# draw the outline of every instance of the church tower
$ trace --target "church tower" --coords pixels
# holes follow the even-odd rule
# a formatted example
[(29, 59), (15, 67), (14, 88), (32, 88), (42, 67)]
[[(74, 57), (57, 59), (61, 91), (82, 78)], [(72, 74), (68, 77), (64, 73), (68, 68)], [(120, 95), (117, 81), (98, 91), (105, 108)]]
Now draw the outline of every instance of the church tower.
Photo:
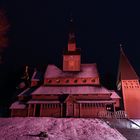
[(121, 90), (122, 92), (124, 108), (125, 112), (126, 111), (128, 118), (140, 118), (140, 110), (139, 112), (140, 106), (140, 89), (139, 78), (129, 61), (128, 59), (121, 48), (120, 51), (120, 57), (119, 68), (118, 75), (117, 86), (118, 90)]
[(81, 57), (80, 48), (79, 50), (76, 46), (75, 31), (74, 33), (73, 19), (71, 19), (70, 22), (70, 29), (68, 41), (68, 47), (66, 51), (64, 51), (63, 56), (63, 71), (80, 71), (81, 61)]

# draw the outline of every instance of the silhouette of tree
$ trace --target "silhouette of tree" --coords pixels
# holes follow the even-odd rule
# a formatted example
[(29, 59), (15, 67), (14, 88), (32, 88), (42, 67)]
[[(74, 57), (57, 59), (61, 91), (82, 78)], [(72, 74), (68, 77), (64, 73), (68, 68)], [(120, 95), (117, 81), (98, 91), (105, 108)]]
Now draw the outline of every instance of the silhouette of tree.
[(3, 56), (5, 48), (8, 46), (8, 41), (7, 32), (8, 34), (9, 26), (10, 26), (8, 20), (6, 16), (6, 13), (4, 9), (0, 9), (0, 63), (4, 62), (3, 61)]

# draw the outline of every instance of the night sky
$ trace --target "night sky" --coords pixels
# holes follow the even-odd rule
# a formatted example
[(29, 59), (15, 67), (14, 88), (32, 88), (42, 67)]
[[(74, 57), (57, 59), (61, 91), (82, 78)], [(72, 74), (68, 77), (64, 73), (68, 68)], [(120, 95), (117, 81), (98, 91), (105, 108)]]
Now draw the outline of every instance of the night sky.
[(5, 55), (5, 61), (6, 69), (8, 66), (10, 72), (10, 67), (14, 68), (14, 72), (17, 67), (23, 66), (27, 64), (32, 66), (41, 65), (46, 65), (49, 63), (53, 63), (59, 66), (62, 64), (62, 55), (63, 49), (67, 47), (68, 36), (69, 18), (71, 14), (74, 19), (75, 23), (75, 27), (77, 46), (82, 49), (82, 62), (85, 63), (97, 63), (97, 64), (101, 77), (105, 77), (107, 75), (112, 75), (115, 80), (117, 75), (119, 56), (119, 44), (122, 43), (124, 51), (128, 57), (131, 63), (134, 67), (139, 76), (140, 72), (140, 63), (139, 59), (140, 45), (140, 2), (116, 0), (117, 1), (107, 0), (108, 1), (102, 0), (103, 1), (97, 0), (86, 1), (78, 0), (40, 0), (0, 0), (0, 4), (7, 12), (7, 16), (11, 25), (9, 36), (10, 41), (9, 46), (6, 50)]

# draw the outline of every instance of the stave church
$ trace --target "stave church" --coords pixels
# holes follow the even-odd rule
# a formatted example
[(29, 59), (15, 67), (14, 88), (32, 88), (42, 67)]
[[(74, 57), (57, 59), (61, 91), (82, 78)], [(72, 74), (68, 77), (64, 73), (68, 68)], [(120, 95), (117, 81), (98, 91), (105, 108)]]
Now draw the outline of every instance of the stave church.
[[(27, 88), (18, 95), (18, 100), (11, 104), (10, 108), (11, 112), (11, 117), (79, 117), (99, 117), (104, 112), (115, 112), (118, 110), (124, 110), (129, 118), (140, 118), (140, 112), (137, 111), (140, 106), (140, 93), (139, 78), (121, 48), (120, 55), (120, 62), (119, 66), (117, 86), (119, 93), (113, 90), (109, 90), (100, 84), (100, 79), (98, 69), (96, 63), (88, 64), (89, 63), (83, 64), (81, 61), (81, 49), (76, 46), (75, 32), (74, 32), (73, 28), (70, 28), (68, 39), (68, 45), (66, 49), (63, 53), (63, 64), (62, 69), (53, 64), (49, 64), (47, 67), (43, 77), (43, 83), (41, 84), (41, 80), (39, 72), (36, 69), (34, 72), (31, 79), (30, 84)], [(73, 24), (71, 20), (71, 24)]]

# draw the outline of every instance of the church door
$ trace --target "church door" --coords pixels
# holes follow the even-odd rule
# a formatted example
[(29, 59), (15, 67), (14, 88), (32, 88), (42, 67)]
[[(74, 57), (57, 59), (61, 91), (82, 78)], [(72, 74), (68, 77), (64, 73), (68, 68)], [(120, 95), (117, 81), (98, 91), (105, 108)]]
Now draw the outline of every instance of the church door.
[(35, 117), (39, 117), (40, 115), (40, 104), (36, 104)]
[(65, 102), (66, 106), (66, 117), (73, 117), (74, 115), (74, 99), (72, 95), (70, 95), (66, 98)]
[(74, 109), (73, 102), (67, 102), (66, 105), (66, 116), (69, 117), (73, 117), (74, 115)]

